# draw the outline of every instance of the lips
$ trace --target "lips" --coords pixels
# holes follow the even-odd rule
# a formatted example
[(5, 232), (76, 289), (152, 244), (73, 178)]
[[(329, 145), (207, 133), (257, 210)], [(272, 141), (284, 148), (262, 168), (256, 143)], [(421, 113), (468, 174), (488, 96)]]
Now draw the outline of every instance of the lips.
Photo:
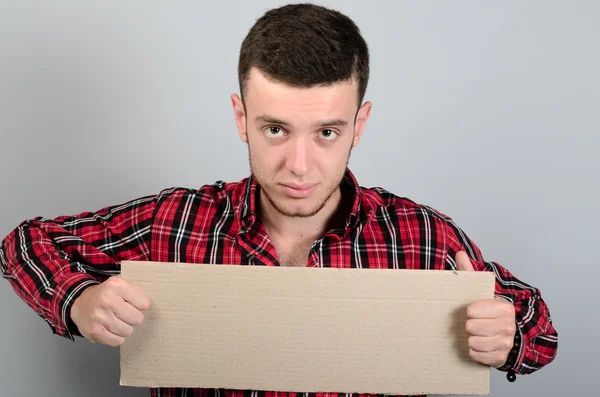
[(310, 196), (314, 191), (317, 185), (315, 184), (304, 184), (300, 185), (296, 184), (282, 184), (286, 194), (291, 197), (296, 198), (306, 198)]

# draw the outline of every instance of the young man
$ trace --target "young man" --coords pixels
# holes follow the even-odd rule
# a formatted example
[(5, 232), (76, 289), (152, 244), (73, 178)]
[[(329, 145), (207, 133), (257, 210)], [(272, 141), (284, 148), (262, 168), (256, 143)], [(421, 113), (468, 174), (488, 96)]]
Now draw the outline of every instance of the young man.
[[(256, 22), (242, 44), (239, 62), (240, 97), (232, 94), (231, 100), (240, 138), (248, 145), (252, 175), (236, 183), (219, 182), (197, 189), (173, 188), (96, 212), (52, 219), (39, 217), (24, 222), (5, 238), (0, 249), (1, 272), (21, 298), (45, 319), (55, 333), (73, 339), (75, 334), (113, 347), (121, 344), (144, 320), (143, 312), (149, 307), (148, 298), (140, 288), (117, 277), (122, 260), (135, 260), (244, 265), (461, 270), (496, 272), (496, 300), (475, 302), (469, 309), (467, 327), (471, 359), (507, 372), (511, 381), (518, 374), (530, 374), (554, 360), (558, 338), (546, 306), (537, 289), (519, 280), (497, 262), (485, 262), (478, 248), (448, 216), (383, 190), (361, 188), (347, 166), (351, 151), (359, 142), (371, 110), (371, 103), (363, 101), (369, 75), (369, 50), (353, 21), (338, 12), (313, 5), (290, 5), (269, 11)], [(188, 395), (208, 395), (243, 396), (243, 391), (188, 390)], [(177, 389), (153, 389), (153, 395), (176, 396), (185, 391)], [(267, 391), (258, 391), (259, 395), (272, 395)]]

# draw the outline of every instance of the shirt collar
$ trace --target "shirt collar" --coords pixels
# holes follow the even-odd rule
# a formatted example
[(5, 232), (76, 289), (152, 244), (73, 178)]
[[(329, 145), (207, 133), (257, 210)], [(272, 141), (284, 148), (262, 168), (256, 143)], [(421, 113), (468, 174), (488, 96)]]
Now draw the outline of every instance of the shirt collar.
[[(256, 212), (259, 189), (261, 189), (252, 173), (247, 179), (243, 187), (243, 192), (241, 196), (241, 202), (239, 215), (243, 228), (247, 230), (253, 226), (256, 221)], [(341, 198), (344, 200), (354, 200), (351, 209), (346, 218), (346, 232), (356, 226), (360, 218), (361, 204), (361, 189), (354, 175), (349, 168), (346, 168), (341, 184), (346, 188), (341, 190), (348, 192), (352, 192), (352, 198), (348, 195)]]

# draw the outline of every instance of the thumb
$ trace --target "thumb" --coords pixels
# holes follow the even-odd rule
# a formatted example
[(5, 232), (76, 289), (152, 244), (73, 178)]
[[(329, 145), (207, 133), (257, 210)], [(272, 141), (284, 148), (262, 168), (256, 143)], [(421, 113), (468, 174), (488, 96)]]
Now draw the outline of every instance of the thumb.
[(465, 271), (474, 271), (474, 268), (467, 254), (463, 251), (459, 251), (456, 255), (456, 265), (458, 270)]

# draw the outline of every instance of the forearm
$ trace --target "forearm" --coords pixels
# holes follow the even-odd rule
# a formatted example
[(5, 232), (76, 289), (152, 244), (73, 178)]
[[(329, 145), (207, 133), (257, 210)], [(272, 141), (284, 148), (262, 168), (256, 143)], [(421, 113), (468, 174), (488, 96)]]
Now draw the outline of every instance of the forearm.
[(120, 261), (125, 259), (144, 260), (149, 259), (149, 244), (153, 212), (159, 196), (148, 196), (119, 206), (109, 207), (95, 213), (88, 212), (73, 216), (50, 219), (39, 217), (23, 222), (5, 238), (0, 246), (0, 264), (3, 277), (7, 279), (20, 298), (45, 319), (55, 333), (72, 339), (77, 330), (70, 320), (70, 311), (73, 303), (85, 288), (104, 281), (111, 276), (120, 274)]
[(53, 332), (61, 336), (73, 339), (73, 328), (69, 321), (70, 308), (72, 303), (87, 286), (100, 283), (101, 279), (83, 271), (76, 264), (69, 261), (66, 254), (58, 249), (40, 229), (28, 223), (24, 222), (5, 238), (0, 249), (0, 264), (3, 277), (7, 279), (18, 296), (47, 322)]

